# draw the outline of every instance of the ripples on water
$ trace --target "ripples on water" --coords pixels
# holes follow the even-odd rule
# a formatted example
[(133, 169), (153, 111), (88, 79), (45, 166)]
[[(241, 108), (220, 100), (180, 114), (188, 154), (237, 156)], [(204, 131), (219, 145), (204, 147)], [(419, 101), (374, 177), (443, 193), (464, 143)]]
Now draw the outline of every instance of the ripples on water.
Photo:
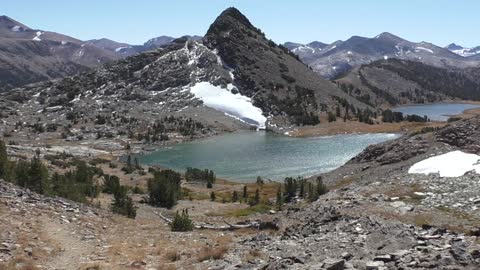
[(399, 137), (395, 134), (386, 134), (340, 135), (324, 137), (306, 138), (294, 138), (262, 132), (240, 132), (211, 138), (204, 140), (180, 144), (138, 157), (141, 164), (154, 165), (162, 165), (182, 172), (187, 167), (208, 168), (214, 170), (219, 177), (233, 180), (246, 181), (254, 181), (258, 175), (266, 179), (281, 180), (288, 176), (307, 176), (332, 170), (342, 165), (369, 145), (378, 143)]

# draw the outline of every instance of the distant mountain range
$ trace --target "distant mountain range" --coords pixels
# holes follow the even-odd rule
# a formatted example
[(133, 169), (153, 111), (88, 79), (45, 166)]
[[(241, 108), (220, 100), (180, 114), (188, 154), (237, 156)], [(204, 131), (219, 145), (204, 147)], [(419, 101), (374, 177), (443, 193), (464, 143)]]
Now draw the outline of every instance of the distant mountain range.
[[(62, 34), (44, 30), (34, 29), (6, 16), (0, 16), (0, 92), (27, 84), (73, 75), (99, 65), (126, 57), (140, 52), (155, 49), (170, 42), (176, 38), (165, 36), (154, 38), (141, 45), (131, 45), (110, 40), (106, 38), (84, 41)], [(197, 36), (186, 36), (190, 39), (197, 40), (201, 38)]]
[[(216, 19), (201, 40), (189, 37), (178, 38), (158, 49), (140, 53), (127, 58), (111, 62), (78, 75), (59, 80), (49, 81), (14, 89), (0, 96), (0, 106), (13, 109), (22, 107), (22, 119), (28, 120), (29, 114), (41, 112), (48, 121), (64, 121), (66, 115), (77, 115), (86, 121), (105, 117), (110, 118), (119, 114), (125, 117), (136, 116), (148, 126), (153, 121), (174, 114), (178, 116), (193, 117), (207, 126), (230, 125), (243, 122), (259, 127), (278, 129), (295, 124), (318, 124), (320, 112), (333, 111), (340, 106), (364, 110), (371, 107), (344, 92), (333, 83), (324, 79), (310, 69), (286, 48), (271, 41), (242, 14), (236, 8), (228, 8)], [(103, 40), (89, 42), (110, 52), (115, 51), (125, 45)], [(126, 127), (117, 125), (113, 127), (125, 132)], [(158, 43), (168, 41), (153, 40)], [(128, 125), (128, 120), (121, 123)]]
[(480, 46), (479, 46), (472, 48), (465, 48), (461, 46), (454, 43), (451, 44), (445, 47), (447, 49), (461, 56), (466, 57), (474, 57), (480, 55)]
[(480, 47), (468, 49), (452, 44), (444, 48), (425, 42), (421, 42), (417, 43), (408, 41), (392, 34), (384, 32), (373, 38), (354, 36), (345, 41), (337, 41), (331, 44), (327, 44), (317, 41), (306, 44), (301, 44), (288, 42), (283, 45), (299, 56), (301, 60), (311, 67), (315, 71), (325, 78), (332, 79), (358, 66), (382, 59), (394, 58), (421, 62), (426, 64), (444, 68), (461, 68), (474, 67), (479, 65), (480, 55)]

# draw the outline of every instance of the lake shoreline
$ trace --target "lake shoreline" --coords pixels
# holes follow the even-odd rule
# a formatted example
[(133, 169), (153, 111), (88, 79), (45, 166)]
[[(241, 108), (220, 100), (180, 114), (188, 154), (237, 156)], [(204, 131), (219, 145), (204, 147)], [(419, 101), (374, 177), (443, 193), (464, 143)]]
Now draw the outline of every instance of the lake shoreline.
[[(444, 127), (449, 122), (445, 121), (432, 121), (424, 123), (418, 122), (409, 122), (405, 121), (398, 123), (384, 123), (377, 119), (377, 124), (370, 125), (356, 121), (345, 121), (339, 120), (330, 123), (326, 122), (321, 123), (315, 126), (306, 126), (297, 128), (284, 135), (300, 138), (307, 138), (321, 136), (330, 136), (342, 134), (357, 134), (380, 133), (397, 133), (404, 134), (417, 131), (427, 127), (434, 128)], [(463, 119), (480, 115), (480, 108), (471, 108), (464, 110), (461, 114), (445, 115), (451, 118), (461, 118)], [(417, 106), (437, 104), (465, 104), (480, 105), (480, 102), (474, 101), (459, 101), (454, 103), (450, 102), (445, 102), (426, 104), (407, 104), (401, 106)]]

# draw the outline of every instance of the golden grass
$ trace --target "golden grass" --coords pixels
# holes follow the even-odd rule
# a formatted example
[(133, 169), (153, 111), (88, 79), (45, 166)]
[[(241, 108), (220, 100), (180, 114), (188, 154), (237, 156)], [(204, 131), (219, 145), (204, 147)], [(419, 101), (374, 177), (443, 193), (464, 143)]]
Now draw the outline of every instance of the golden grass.
[(206, 246), (202, 248), (199, 252), (197, 258), (199, 263), (200, 262), (201, 262), (209, 260), (215, 260), (222, 259), (227, 252), (228, 252), (228, 248), (224, 245), (220, 245), (215, 247)]
[(371, 125), (354, 121), (348, 121), (344, 122), (341, 120), (334, 122), (328, 123), (328, 121), (324, 121), (320, 124), (315, 126), (308, 126), (302, 127), (295, 131), (290, 133), (291, 136), (298, 137), (308, 137), (355, 133), (385, 133), (408, 132), (418, 131), (426, 127), (440, 127), (447, 124), (443, 122), (433, 122), (423, 123), (411, 122), (389, 123), (383, 123)]
[(165, 254), (165, 259), (169, 261), (170, 262), (175, 262), (180, 260), (181, 258), (181, 254), (175, 249), (174, 249), (167, 251)]
[(347, 186), (351, 185), (357, 178), (353, 176), (348, 176), (340, 180), (336, 181), (332, 184), (327, 186), (328, 190), (333, 190), (340, 189)]

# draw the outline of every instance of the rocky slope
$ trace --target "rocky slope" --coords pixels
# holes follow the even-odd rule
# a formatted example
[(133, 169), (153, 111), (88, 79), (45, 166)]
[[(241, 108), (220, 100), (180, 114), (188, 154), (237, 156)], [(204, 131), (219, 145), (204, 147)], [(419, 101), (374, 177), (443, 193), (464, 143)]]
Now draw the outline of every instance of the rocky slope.
[[(127, 57), (132, 55), (159, 48), (170, 43), (178, 38), (167, 36), (160, 36), (151, 39), (147, 41), (141, 45), (132, 45), (126, 44), (116, 43), (115, 46), (111, 46), (111, 50), (123, 57)], [(197, 36), (191, 36), (187, 35), (183, 37), (193, 41), (199, 41), (203, 37)]]
[(0, 16), (0, 92), (27, 84), (56, 78), (69, 76), (86, 70), (92, 67), (114, 60), (119, 59), (118, 55), (112, 52), (105, 50), (71, 37), (57, 33), (41, 30), (35, 30), (16, 21), (6, 16)]
[(480, 100), (480, 85), (478, 79), (478, 68), (458, 69), (448, 69), (440, 68), (424, 64), (420, 62), (414, 61), (394, 59), (380, 60), (356, 68), (336, 80), (339, 86), (347, 93), (373, 106), (378, 107), (384, 105), (391, 106), (408, 103), (413, 103), (436, 102), (453, 98), (464, 100)]
[(475, 47), (471, 48), (466, 48), (461, 46), (454, 43), (447, 45), (445, 48), (461, 56), (468, 57), (472, 57), (477, 55), (480, 54), (480, 46)]
[[(72, 133), (71, 124), (78, 130), (87, 131), (82, 137), (91, 137), (98, 132), (111, 134), (111, 136), (132, 136), (138, 132), (144, 132), (157, 121), (165, 125), (169, 115), (199, 124), (181, 130), (186, 135), (193, 129), (195, 134), (202, 135), (250, 126), (264, 127), (267, 118), (267, 128), (277, 129), (294, 124), (311, 124), (319, 113), (335, 108), (338, 104), (347, 105), (362, 109), (368, 106), (343, 92), (332, 83), (321, 78), (297, 59), (285, 48), (270, 41), (237, 10), (232, 8), (222, 13), (212, 25), (201, 42), (182, 37), (161, 48), (132, 56), (65, 79), (31, 85), (4, 93), (0, 99), (4, 110), (1, 130), (9, 134), (19, 127), (16, 123), (21, 123), (28, 129), (42, 127), (54, 126), (65, 129), (64, 135)], [(157, 127), (155, 133), (165, 131)]]
[(234, 8), (230, 8), (223, 12), (212, 25), (203, 39), (205, 45), (211, 49), (217, 51), (226, 68), (232, 72), (235, 85), (242, 94), (253, 98), (254, 104), (261, 108), (266, 115), (281, 116), (295, 116), (300, 118), (307, 115), (311, 112), (317, 112), (337, 105), (339, 99), (344, 99), (348, 103), (358, 108), (365, 108), (365, 105), (338, 90), (333, 84), (320, 78), (297, 59), (284, 46), (278, 46), (273, 42), (266, 39), (264, 34), (250, 23), (247, 18)]
[(477, 66), (479, 60), (472, 58), (464, 57), (446, 48), (442, 48), (433, 44), (425, 42), (411, 42), (389, 33), (382, 33), (373, 38), (367, 38), (358, 36), (354, 36), (345, 41), (337, 41), (319, 50), (314, 50), (310, 45), (301, 45), (292, 49), (301, 59), (315, 71), (326, 78), (333, 78), (358, 66), (382, 59), (394, 58), (421, 62), (430, 65), (443, 68), (461, 68)]

